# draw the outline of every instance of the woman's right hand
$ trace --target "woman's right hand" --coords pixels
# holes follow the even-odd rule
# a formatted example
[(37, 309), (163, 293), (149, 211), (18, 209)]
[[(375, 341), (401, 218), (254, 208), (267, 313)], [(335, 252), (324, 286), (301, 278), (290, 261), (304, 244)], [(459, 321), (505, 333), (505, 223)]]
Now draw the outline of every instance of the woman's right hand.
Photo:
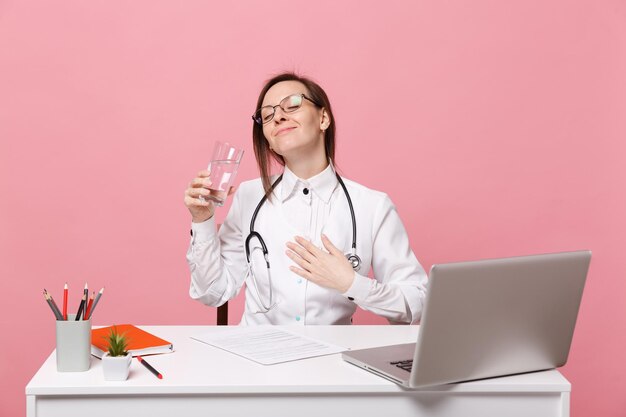
[[(184, 203), (189, 210), (192, 216), (192, 222), (196, 223), (200, 223), (210, 219), (213, 215), (215, 210), (215, 206), (213, 202), (206, 198), (210, 193), (209, 188), (211, 184), (210, 178), (210, 171), (204, 170), (198, 173), (197, 177), (193, 179), (186, 189), (185, 194)], [(205, 199), (201, 199), (200, 197), (204, 197)]]

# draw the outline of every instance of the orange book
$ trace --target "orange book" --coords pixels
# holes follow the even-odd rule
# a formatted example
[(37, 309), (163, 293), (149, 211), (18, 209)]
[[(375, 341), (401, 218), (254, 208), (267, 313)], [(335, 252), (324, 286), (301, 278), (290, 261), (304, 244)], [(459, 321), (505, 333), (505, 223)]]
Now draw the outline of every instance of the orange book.
[(101, 358), (108, 349), (107, 337), (114, 326), (119, 334), (125, 334), (128, 339), (128, 351), (131, 352), (132, 356), (157, 354), (173, 352), (173, 344), (133, 325), (129, 324), (122, 324), (113, 326), (92, 329), (91, 341), (92, 345), (91, 350), (91, 354), (99, 358)]

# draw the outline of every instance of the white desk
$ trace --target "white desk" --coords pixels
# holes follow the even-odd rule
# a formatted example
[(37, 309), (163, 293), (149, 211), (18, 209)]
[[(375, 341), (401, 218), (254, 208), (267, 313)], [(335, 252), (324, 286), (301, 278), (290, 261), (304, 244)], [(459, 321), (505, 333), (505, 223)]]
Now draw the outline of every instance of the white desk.
[[(108, 416), (113, 415), (184, 416), (327, 417), (345, 415), (364, 417), (385, 415), (402, 416), (534, 416), (569, 416), (570, 384), (557, 370), (443, 386), (417, 391), (403, 389), (395, 384), (343, 361), (340, 354), (269, 366), (264, 366), (191, 339), (190, 335), (220, 329), (212, 326), (141, 326), (145, 329), (173, 342), (176, 351), (170, 354), (147, 357), (148, 361), (163, 374), (164, 380), (159, 380), (134, 359), (128, 381), (122, 382), (104, 382), (100, 360), (92, 358), (90, 371), (74, 373), (57, 373), (55, 353), (51, 354), (26, 387), (27, 417), (66, 416)], [(415, 341), (418, 326), (293, 326), (290, 330), (345, 347), (362, 348)]]

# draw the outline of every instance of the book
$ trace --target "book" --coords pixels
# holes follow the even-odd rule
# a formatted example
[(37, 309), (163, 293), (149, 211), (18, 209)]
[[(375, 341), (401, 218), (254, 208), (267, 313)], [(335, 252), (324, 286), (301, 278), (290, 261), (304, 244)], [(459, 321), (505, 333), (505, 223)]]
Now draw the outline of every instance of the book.
[(118, 325), (92, 329), (91, 342), (91, 354), (99, 358), (101, 358), (108, 349), (108, 344), (107, 337), (114, 326), (119, 334), (125, 334), (128, 339), (128, 350), (132, 356), (157, 354), (173, 352), (173, 344), (133, 325), (129, 324)]

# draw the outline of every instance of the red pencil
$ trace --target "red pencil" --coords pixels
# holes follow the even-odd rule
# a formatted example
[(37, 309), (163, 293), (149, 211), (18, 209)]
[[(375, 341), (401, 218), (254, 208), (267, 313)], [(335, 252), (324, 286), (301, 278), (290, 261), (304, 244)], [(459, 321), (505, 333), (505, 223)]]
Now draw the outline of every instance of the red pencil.
[(83, 316), (85, 320), (89, 319), (90, 314), (91, 310), (95, 295), (95, 291), (93, 291), (86, 308), (84, 316)]
[(67, 320), (67, 314), (68, 294), (68, 286), (66, 282), (64, 287), (63, 304), (63, 319), (66, 320)]
[(163, 379), (163, 377), (161, 373), (159, 372), (149, 364), (140, 356), (136, 356), (136, 357), (140, 362), (143, 365), (158, 378), (161, 379)]

